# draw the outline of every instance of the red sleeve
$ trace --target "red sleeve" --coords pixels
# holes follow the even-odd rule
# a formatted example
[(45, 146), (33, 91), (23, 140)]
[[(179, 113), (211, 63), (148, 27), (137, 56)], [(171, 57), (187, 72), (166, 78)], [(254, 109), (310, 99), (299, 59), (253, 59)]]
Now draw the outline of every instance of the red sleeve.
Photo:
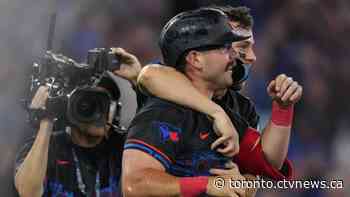
[(293, 170), (292, 163), (287, 159), (285, 160), (282, 168), (280, 171), (272, 166), (265, 158), (262, 148), (261, 142), (260, 140), (256, 146), (255, 145), (261, 134), (256, 130), (252, 128), (247, 128), (243, 137), (240, 143), (240, 151), (238, 155), (234, 157), (234, 162), (236, 162), (240, 169), (241, 173), (247, 173), (255, 175), (260, 175), (265, 176), (271, 178), (275, 180), (290, 179), (292, 178)]

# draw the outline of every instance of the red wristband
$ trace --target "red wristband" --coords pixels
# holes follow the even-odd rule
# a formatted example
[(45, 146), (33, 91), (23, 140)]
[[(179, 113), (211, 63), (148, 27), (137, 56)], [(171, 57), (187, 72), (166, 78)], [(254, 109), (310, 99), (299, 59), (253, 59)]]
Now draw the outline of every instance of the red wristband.
[(275, 101), (273, 101), (272, 104), (272, 110), (271, 121), (275, 124), (279, 126), (291, 126), (293, 118), (294, 110), (294, 105), (291, 105), (286, 107), (282, 107)]
[(205, 193), (207, 189), (208, 181), (208, 177), (202, 176), (198, 176), (200, 177), (184, 177), (179, 179), (180, 188), (182, 196), (185, 197), (196, 197), (200, 195), (201, 193)]

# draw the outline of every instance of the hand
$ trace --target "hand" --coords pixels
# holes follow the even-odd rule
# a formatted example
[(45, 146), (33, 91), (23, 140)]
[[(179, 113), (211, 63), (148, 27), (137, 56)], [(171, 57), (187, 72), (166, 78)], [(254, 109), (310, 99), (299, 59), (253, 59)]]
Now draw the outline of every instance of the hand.
[(141, 69), (141, 65), (137, 57), (125, 51), (124, 49), (120, 48), (112, 48), (112, 53), (116, 54), (120, 59), (121, 61), (120, 69), (118, 70), (114, 70), (113, 73), (129, 81), (135, 85), (136, 85), (137, 81), (137, 78)]
[(271, 81), (267, 88), (268, 95), (274, 100), (276, 100), (280, 105), (285, 106), (289, 106), (294, 104), (298, 102), (301, 98), (303, 89), (301, 85), (300, 85), (290, 77), (288, 77), (284, 74), (281, 74), (276, 77), (276, 79)]
[[(247, 188), (245, 192), (246, 197), (255, 197), (257, 192), (258, 188)], [(249, 174), (244, 174), (243, 176), (245, 177), (247, 181), (253, 181), (258, 180), (257, 176), (256, 176)]]
[[(35, 94), (29, 107), (31, 109), (46, 109), (46, 105), (48, 97), (48, 87), (46, 86), (40, 86)], [(46, 117), (47, 118), (43, 118), (40, 122), (40, 129), (48, 131), (52, 131), (53, 127), (53, 120), (50, 119)]]
[(207, 194), (211, 196), (218, 196), (241, 197), (245, 197), (246, 191), (246, 189), (242, 188), (238, 188), (232, 187), (235, 185), (231, 185), (232, 180), (233, 181), (242, 181), (246, 180), (244, 176), (241, 175), (238, 168), (236, 164), (230, 162), (226, 164), (227, 169), (212, 169), (211, 168), (210, 173), (218, 176), (213, 176), (209, 177), (209, 179), (207, 187)]
[(46, 109), (46, 104), (48, 97), (48, 87), (46, 86), (40, 86), (35, 94), (29, 107), (31, 109)]
[(214, 149), (218, 147), (219, 145), (223, 145), (223, 147), (218, 148), (217, 151), (228, 157), (232, 157), (237, 154), (238, 154), (239, 150), (239, 137), (237, 132), (235, 128), (230, 119), (225, 112), (225, 111), (222, 110), (212, 115), (213, 119), (213, 125), (215, 133), (219, 136), (220, 136), (216, 141), (212, 143), (211, 148)]

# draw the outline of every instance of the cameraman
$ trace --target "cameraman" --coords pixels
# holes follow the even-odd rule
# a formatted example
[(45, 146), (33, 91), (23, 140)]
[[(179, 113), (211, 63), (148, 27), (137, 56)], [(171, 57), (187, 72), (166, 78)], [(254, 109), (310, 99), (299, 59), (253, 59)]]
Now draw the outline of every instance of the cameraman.
[[(41, 119), (39, 129), (36, 136), (29, 140), (21, 149), (16, 159), (15, 185), (20, 196), (107, 196), (119, 196), (118, 190), (121, 167), (122, 150), (124, 142), (124, 135), (113, 131), (110, 126), (114, 115), (111, 105), (106, 105), (102, 115), (101, 121), (73, 124), (67, 123), (66, 131), (53, 131), (54, 120), (48, 116)], [(109, 102), (118, 100), (120, 96), (119, 87), (109, 78), (103, 79), (95, 89), (95, 91), (108, 95)], [(48, 87), (40, 86), (32, 101), (30, 109), (45, 109), (47, 104), (48, 92)], [(89, 99), (95, 99), (97, 103), (100, 97), (96, 96), (90, 96)]]

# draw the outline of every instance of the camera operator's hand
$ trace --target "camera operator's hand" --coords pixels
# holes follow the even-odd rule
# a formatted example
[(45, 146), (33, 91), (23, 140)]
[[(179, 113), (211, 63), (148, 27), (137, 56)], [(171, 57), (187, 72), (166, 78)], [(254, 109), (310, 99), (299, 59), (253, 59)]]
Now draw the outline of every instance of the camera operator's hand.
[(31, 103), (30, 108), (31, 109), (46, 109), (46, 104), (48, 96), (48, 87), (46, 86), (40, 86), (34, 96)]
[(137, 78), (141, 69), (141, 65), (137, 57), (129, 53), (123, 49), (121, 48), (111, 48), (112, 52), (117, 55), (120, 59), (121, 63), (120, 68), (119, 70), (114, 70), (113, 72), (114, 74), (126, 79), (135, 85), (137, 84)]
[[(46, 86), (40, 86), (35, 94), (29, 107), (31, 109), (41, 109), (45, 110), (48, 97), (48, 87)], [(40, 129), (51, 131), (53, 126), (53, 121), (50, 119), (46, 117), (40, 121)]]

